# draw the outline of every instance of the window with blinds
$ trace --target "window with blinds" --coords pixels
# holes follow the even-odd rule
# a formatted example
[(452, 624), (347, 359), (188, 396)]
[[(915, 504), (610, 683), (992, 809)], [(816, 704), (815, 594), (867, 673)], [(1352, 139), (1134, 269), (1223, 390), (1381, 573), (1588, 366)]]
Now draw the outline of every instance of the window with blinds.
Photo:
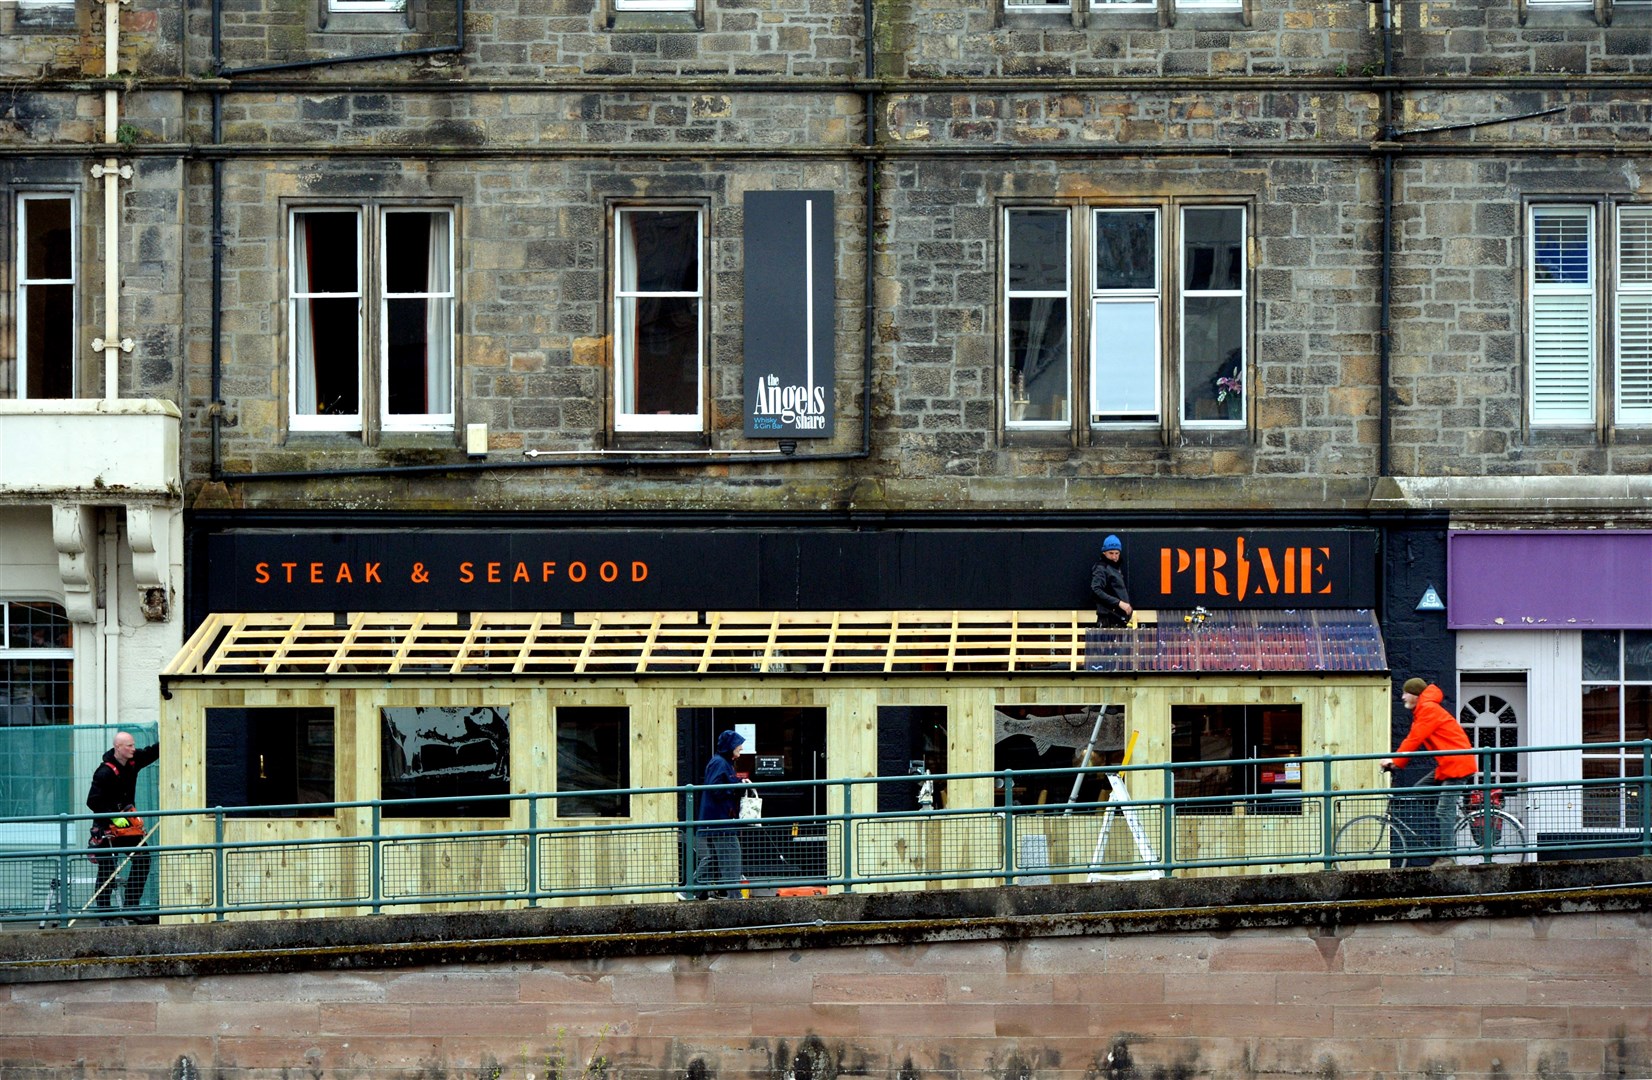
[(1614, 319), (1617, 343), (1616, 372), (1616, 419), (1623, 424), (1652, 424), (1652, 207), (1622, 207), (1618, 217), (1618, 276)]
[(1595, 414), (1593, 364), (1595, 341), (1594, 209), (1590, 206), (1534, 206), (1530, 208), (1529, 250), (1530, 295), (1528, 337), (1530, 345), (1530, 418), (1533, 425), (1592, 424)]

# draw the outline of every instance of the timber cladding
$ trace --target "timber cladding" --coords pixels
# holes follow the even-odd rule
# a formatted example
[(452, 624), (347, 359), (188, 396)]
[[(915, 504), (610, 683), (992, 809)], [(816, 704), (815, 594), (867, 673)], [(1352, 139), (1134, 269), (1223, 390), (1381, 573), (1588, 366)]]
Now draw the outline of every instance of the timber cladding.
[[(900, 672), (879, 664), (840, 676), (695, 669), (670, 675), (619, 671), (457, 678), (447, 670), (470, 646), (453, 642), (442, 663), (389, 671), (375, 661), (376, 676), (338, 667), (336, 647), (272, 674), (266, 668), (297, 640), (276, 635), (260, 646), (262, 663), (231, 665), (213, 675), (205, 652), (186, 649), (170, 672), (162, 714), (161, 808), (179, 811), (243, 802), (213, 794), (203, 747), (213, 745), (212, 716), (319, 715), (330, 752), (330, 794), (310, 801), (348, 803), (397, 798), (387, 785), (389, 715), (481, 710), (509, 724), (508, 753), (498, 764), (498, 795), (563, 792), (569, 786), (558, 773), (559, 709), (623, 711), (629, 788), (666, 788), (700, 779), (680, 774), (680, 728), (693, 710), (812, 710), (824, 718), (824, 778), (879, 776), (880, 709), (944, 709), (946, 772), (980, 774), (1002, 768), (995, 749), (1017, 718), (1112, 705), (1134, 737), (1137, 764), (1173, 761), (1171, 712), (1177, 708), (1241, 706), (1281, 710), (1300, 718), (1300, 754), (1381, 754), (1387, 750), (1389, 680), (1383, 672), (1102, 674), (1051, 664), (1043, 670), (951, 670), (936, 658)], [(518, 850), (532, 825), (593, 826), (547, 840), (537, 883), (541, 891), (591, 894), (552, 897), (542, 903), (585, 905), (654, 901), (677, 886), (679, 805), (672, 792), (632, 794), (620, 815), (583, 820), (554, 819), (549, 799), (540, 799), (534, 822), (526, 799), (497, 804), (493, 814), (467, 808), (383, 818), (381, 834), (408, 838), (385, 846), (379, 896), (401, 912), (520, 907), (528, 872)], [(231, 816), (224, 820), (224, 843), (269, 843), (263, 851), (236, 851), (237, 869), (215, 886), (207, 859), (174, 858), (167, 885), (180, 906), (210, 905), (218, 887), (233, 919), (368, 913), (375, 898), (371, 860), (372, 811), (363, 805), (315, 815)], [(1002, 865), (1002, 837), (989, 816), (916, 819), (910, 815), (857, 822), (852, 873), (891, 880), (862, 886), (869, 891), (924, 889), (922, 878), (989, 873)], [(1177, 860), (1246, 861), (1248, 873), (1278, 873), (1317, 849), (1323, 801), (1308, 797), (1281, 813), (1187, 814), (1176, 819)], [(1106, 862), (1135, 862), (1125, 829), (1108, 834), (1101, 814), (1027, 816), (1048, 866), (1086, 866), (1105, 842)], [(943, 797), (948, 810), (993, 809), (997, 797), (992, 776), (946, 781)], [(204, 851), (218, 840), (212, 814), (185, 814), (172, 819), (167, 844)], [(857, 787), (854, 806), (846, 806), (843, 786), (825, 787), (824, 814), (873, 814), (874, 786)], [(1374, 760), (1339, 768), (1335, 790), (1379, 787)], [(1162, 771), (1131, 774), (1135, 799), (1164, 798)], [(838, 874), (849, 854), (839, 835), (828, 829), (823, 873)], [(1323, 788), (1323, 771), (1309, 765), (1295, 781), (1306, 795)], [(484, 833), (427, 843), (416, 833)], [(1207, 866), (1186, 871), (1194, 876), (1234, 872)]]

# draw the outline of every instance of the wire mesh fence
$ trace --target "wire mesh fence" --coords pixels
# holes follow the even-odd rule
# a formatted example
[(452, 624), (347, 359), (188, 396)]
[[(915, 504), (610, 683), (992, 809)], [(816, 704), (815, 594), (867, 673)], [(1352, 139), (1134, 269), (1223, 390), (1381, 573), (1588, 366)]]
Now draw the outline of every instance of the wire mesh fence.
[[(150, 913), (246, 918), (495, 904), (630, 901), (723, 893), (758, 895), (803, 891), (1050, 883), (1148, 876), (1515, 862), (1552, 858), (1652, 855), (1652, 767), (1561, 781), (1497, 780), (1489, 772), (1465, 783), (1394, 788), (1352, 781), (1377, 774), (1373, 756), (1299, 758), (1297, 789), (1176, 797), (1179, 772), (1208, 762), (1046, 771), (1071, 779), (1088, 771), (1109, 779), (1098, 801), (1057, 806), (1013, 804), (1013, 792), (1030, 771), (937, 776), (997, 793), (995, 805), (774, 817), (717, 823), (674, 820), (536, 821), (537, 794), (502, 798), (497, 816), (454, 831), (452, 822), (400, 814), (387, 802), (305, 804), (303, 819), (255, 818), (248, 809), (155, 811), (143, 850), (88, 848), (90, 814), (0, 817), (0, 922), (17, 924)], [(822, 781), (824, 806), (874, 806), (876, 800), (854, 788), (892, 784), (890, 777)], [(694, 806), (694, 788), (629, 789), (633, 806)], [(1625, 744), (1622, 761), (1652, 761), (1652, 743)], [(1498, 750), (1524, 760), (1567, 748)], [(271, 827), (308, 834), (272, 839)]]

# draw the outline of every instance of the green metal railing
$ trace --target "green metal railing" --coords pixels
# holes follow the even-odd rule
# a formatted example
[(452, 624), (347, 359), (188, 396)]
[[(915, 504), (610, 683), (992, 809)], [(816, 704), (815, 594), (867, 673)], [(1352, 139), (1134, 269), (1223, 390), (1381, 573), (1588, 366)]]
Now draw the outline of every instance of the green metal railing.
[[(1443, 859), (1463, 864), (1652, 854), (1652, 741), (1495, 749), (1497, 763), (1557, 762), (1617, 755), (1619, 776), (1496, 783), (1484, 771), (1474, 782), (1420, 791), (1369, 784), (1378, 755), (1268, 758), (1078, 769), (1022, 770), (754, 784), (759, 792), (815, 790), (834, 812), (716, 823), (694, 821), (688, 811), (707, 788), (697, 785), (570, 792), (568, 798), (618, 795), (675, 820), (649, 821), (558, 817), (556, 792), (466, 799), (474, 808), (497, 807), (497, 818), (466, 817), (467, 829), (421, 831), (416, 808), (428, 804), (439, 815), (449, 798), (144, 812), (152, 833), (144, 849), (154, 868), (143, 914), (249, 918), (264, 916), (658, 900), (712, 893), (982, 886), (1178, 875), (1419, 865)], [(117, 906), (102, 912), (93, 901), (97, 875), (87, 843), (90, 813), (0, 817), (0, 923), (44, 925), (133, 915)], [(740, 858), (740, 880), (695, 879), (695, 843), (731, 839)], [(917, 790), (925, 782), (942, 791), (995, 791), (992, 806), (917, 808)], [(1102, 788), (1101, 796), (1061, 805), (1017, 803), (1017, 788), (1076, 790), (1075, 780)], [(277, 817), (291, 835), (270, 839), (233, 838)], [(877, 811), (880, 789), (886, 798), (912, 799), (913, 809)], [(1453, 814), (1444, 834), (1435, 826), (1442, 792)]]

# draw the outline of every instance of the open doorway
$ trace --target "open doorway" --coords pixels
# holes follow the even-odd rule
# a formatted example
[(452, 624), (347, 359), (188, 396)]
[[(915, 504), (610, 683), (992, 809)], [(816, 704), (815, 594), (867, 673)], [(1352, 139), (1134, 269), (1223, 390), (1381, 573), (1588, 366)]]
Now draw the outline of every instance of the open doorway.
[(822, 707), (747, 706), (679, 709), (678, 737), (679, 773), (685, 783), (700, 783), (720, 732), (733, 729), (746, 739), (733, 765), (740, 779), (767, 785), (760, 790), (763, 801), (761, 819), (744, 823), (739, 831), (745, 873), (751, 881), (824, 876), (826, 869), (826, 823), (807, 819), (827, 813), (826, 788), (813, 782), (827, 779), (826, 710)]

